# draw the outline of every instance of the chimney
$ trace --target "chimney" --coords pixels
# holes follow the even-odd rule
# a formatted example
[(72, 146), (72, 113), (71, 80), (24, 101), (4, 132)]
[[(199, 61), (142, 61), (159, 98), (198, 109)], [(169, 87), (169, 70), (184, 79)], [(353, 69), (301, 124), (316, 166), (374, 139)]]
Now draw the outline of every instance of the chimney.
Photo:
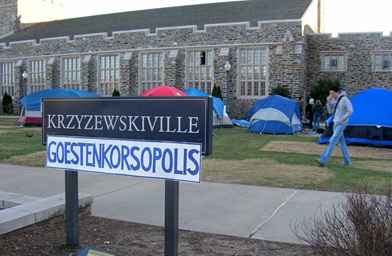
[(317, 32), (320, 33), (324, 33), (325, 31), (325, 0), (317, 0)]

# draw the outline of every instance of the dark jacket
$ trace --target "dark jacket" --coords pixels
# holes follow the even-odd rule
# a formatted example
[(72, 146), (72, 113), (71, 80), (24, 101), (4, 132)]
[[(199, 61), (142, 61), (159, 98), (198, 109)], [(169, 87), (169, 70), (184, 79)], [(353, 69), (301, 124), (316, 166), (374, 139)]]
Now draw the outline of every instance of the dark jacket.
[(320, 104), (315, 104), (312, 109), (313, 110), (313, 114), (316, 116), (320, 116), (322, 115), (324, 111), (323, 106), (319, 105)]

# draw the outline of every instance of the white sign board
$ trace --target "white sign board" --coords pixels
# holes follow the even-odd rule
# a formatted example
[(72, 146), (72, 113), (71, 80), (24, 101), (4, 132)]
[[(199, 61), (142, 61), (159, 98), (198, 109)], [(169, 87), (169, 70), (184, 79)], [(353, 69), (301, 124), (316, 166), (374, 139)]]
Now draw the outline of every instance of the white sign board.
[(52, 168), (69, 169), (73, 170), (140, 177), (181, 181), (200, 183), (202, 149), (200, 143), (186, 143), (115, 139), (74, 137), (62, 136), (47, 136), (47, 155), (46, 168)]

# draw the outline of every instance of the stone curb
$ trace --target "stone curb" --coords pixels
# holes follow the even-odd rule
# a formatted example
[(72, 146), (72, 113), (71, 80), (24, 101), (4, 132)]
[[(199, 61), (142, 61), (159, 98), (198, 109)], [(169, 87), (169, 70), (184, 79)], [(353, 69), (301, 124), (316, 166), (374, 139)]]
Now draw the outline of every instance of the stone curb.
[[(65, 214), (65, 193), (45, 198), (37, 198), (5, 192), (0, 192), (0, 205), (11, 205), (12, 203), (17, 204), (17, 202), (26, 202), (9, 208), (3, 207), (5, 209), (0, 212), (0, 235), (14, 231), (58, 216)], [(92, 195), (88, 194), (79, 193), (79, 208), (84, 208), (89, 206), (93, 203), (93, 199)]]

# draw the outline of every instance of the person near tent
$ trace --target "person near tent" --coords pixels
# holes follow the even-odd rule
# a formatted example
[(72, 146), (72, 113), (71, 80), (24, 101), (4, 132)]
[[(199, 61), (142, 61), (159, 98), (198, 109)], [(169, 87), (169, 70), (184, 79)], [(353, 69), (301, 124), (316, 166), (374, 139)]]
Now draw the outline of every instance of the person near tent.
[(336, 104), (333, 106), (334, 110), (333, 115), (333, 134), (330, 140), (329, 146), (318, 159), (314, 159), (317, 164), (321, 166), (325, 166), (332, 152), (336, 145), (339, 145), (341, 149), (343, 157), (343, 165), (351, 165), (351, 160), (348, 151), (344, 136), (344, 129), (346, 128), (349, 117), (353, 114), (354, 110), (350, 100), (348, 98), (344, 92), (340, 92), (339, 86), (333, 85), (330, 89), (330, 94), (332, 98), (336, 100)]
[(314, 99), (312, 98), (309, 100), (309, 104), (307, 105), (305, 110), (306, 112), (307, 117), (309, 121), (309, 129), (312, 129), (313, 127), (313, 111)]
[(324, 111), (324, 109), (320, 100), (316, 100), (316, 102), (313, 106), (312, 110), (313, 114), (313, 130), (317, 130), (316, 131), (320, 128), (320, 123), (321, 117)]

